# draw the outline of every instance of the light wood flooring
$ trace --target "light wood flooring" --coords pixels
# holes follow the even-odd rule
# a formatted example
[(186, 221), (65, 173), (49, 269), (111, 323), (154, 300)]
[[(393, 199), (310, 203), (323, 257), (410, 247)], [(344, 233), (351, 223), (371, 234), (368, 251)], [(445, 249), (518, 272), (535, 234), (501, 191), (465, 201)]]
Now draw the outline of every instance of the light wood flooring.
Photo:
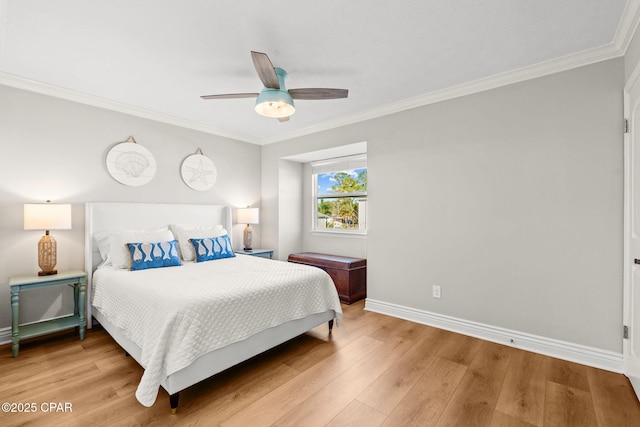
[[(141, 406), (133, 396), (143, 370), (102, 330), (96, 327), (88, 332), (85, 341), (79, 341), (72, 331), (21, 343), (19, 358), (12, 359), (10, 345), (0, 346), (0, 402), (35, 403), (38, 409), (35, 413), (0, 413), (0, 425), (87, 426), (183, 426), (367, 426), (608, 426), (623, 427), (640, 426), (640, 406), (625, 376), (365, 311), (360, 302), (344, 308), (344, 321), (330, 336), (325, 325), (182, 392), (177, 415), (170, 413), (167, 393), (161, 390), (155, 404), (149, 408)], [(41, 410), (42, 403), (71, 403), (72, 412), (46, 413)]]

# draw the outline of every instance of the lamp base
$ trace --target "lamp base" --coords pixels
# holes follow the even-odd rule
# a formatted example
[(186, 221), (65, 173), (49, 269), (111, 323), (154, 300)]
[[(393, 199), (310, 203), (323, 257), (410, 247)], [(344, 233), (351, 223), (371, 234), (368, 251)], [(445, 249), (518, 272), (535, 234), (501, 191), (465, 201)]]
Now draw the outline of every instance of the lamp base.
[(44, 276), (53, 275), (57, 274), (57, 270), (54, 270), (50, 271), (42, 271), (38, 272), (38, 276)]
[(38, 274), (38, 276), (56, 275), (58, 271), (54, 268), (57, 262), (57, 245), (55, 239), (50, 235), (47, 229), (45, 235), (38, 241), (38, 264), (41, 270)]

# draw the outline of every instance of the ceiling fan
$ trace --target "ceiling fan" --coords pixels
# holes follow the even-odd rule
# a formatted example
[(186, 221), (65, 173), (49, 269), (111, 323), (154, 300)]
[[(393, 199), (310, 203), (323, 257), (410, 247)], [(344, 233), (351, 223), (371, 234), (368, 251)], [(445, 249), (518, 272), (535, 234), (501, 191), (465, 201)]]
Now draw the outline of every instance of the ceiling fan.
[(227, 99), (256, 97), (255, 111), (264, 116), (276, 118), (280, 121), (287, 121), (295, 111), (293, 99), (310, 100), (339, 99), (348, 97), (348, 89), (316, 88), (303, 88), (286, 90), (284, 82), (287, 75), (285, 70), (273, 66), (266, 53), (251, 51), (253, 63), (259, 77), (265, 87), (260, 93), (242, 93), (211, 95), (200, 96), (204, 99)]

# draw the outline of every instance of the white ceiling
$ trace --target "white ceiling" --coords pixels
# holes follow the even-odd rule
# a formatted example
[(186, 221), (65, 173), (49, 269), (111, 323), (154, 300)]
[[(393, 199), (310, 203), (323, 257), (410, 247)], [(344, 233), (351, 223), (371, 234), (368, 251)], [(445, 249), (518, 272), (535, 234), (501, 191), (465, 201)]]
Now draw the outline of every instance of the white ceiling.
[[(431, 102), (621, 55), (636, 22), (637, 0), (408, 0), (398, 1), (366, 0), (334, 1), (280, 0), (265, 1), (157, 0), (0, 0), (0, 84), (19, 87), (259, 144), (268, 143), (425, 104)], [(251, 62), (250, 50), (267, 53), (274, 65), (288, 71), (287, 88), (324, 87), (349, 89), (348, 99), (315, 101), (296, 100), (297, 112), (285, 123), (255, 114), (253, 99), (201, 100), (200, 95), (222, 93), (259, 92), (262, 87)]]

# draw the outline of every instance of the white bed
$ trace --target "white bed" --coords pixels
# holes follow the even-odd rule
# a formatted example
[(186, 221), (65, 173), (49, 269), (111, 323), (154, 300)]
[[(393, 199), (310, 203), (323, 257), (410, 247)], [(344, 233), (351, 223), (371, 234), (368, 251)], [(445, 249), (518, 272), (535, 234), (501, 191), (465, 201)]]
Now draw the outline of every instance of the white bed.
[[(94, 317), (109, 333), (146, 371), (135, 395), (143, 405), (150, 406), (155, 400), (158, 384), (169, 393), (172, 411), (177, 408), (179, 391), (327, 322), (330, 330), (334, 319), (340, 319), (341, 311), (337, 295), (330, 279), (331, 286), (326, 285), (326, 273), (310, 267), (242, 255), (236, 257), (201, 263), (185, 262), (183, 266), (161, 268), (132, 272), (105, 267), (95, 270), (103, 261), (95, 237), (99, 232), (166, 227), (170, 224), (220, 224), (231, 233), (231, 210), (227, 206), (123, 203), (88, 203), (86, 207), (86, 259), (86, 270), (89, 277), (87, 319)], [(150, 294), (161, 293), (170, 295), (171, 304), (160, 302), (170, 308), (177, 307), (175, 317), (184, 318), (179, 304), (185, 305), (182, 311), (204, 313), (208, 317), (224, 311), (219, 304), (214, 309), (203, 306), (211, 290), (205, 286), (196, 286), (202, 294), (190, 298), (159, 282), (167, 277), (174, 283), (180, 282), (184, 277), (203, 274), (205, 267), (209, 276), (214, 276), (222, 294), (226, 288), (228, 294), (245, 291), (257, 292), (264, 301), (273, 300), (277, 305), (284, 295), (297, 294), (297, 301), (306, 301), (298, 305), (311, 306), (283, 315), (283, 320), (266, 325), (265, 319), (248, 319), (248, 314), (242, 314), (243, 306), (238, 306), (214, 322), (201, 322), (198, 327), (215, 323), (226, 323), (226, 327), (214, 337), (203, 339), (201, 329), (191, 338), (191, 332), (175, 335), (184, 341), (195, 342), (198, 352), (187, 344), (178, 349), (174, 338), (167, 340), (162, 337), (152, 343), (153, 351), (141, 336), (154, 338), (155, 329), (142, 330), (148, 317), (151, 325), (160, 324), (167, 315), (143, 305), (137, 310), (132, 310), (133, 303), (125, 298), (141, 300), (140, 295), (149, 295), (149, 302), (155, 298)], [(304, 286), (283, 283), (291, 277), (297, 280), (300, 274), (313, 283), (309, 288), (322, 287), (317, 296), (299, 294)], [(113, 310), (119, 305), (130, 308), (124, 311), (130, 319)], [(181, 365), (171, 364), (179, 352)], [(98, 286), (96, 295), (97, 303), (94, 307), (94, 281)], [(231, 280), (236, 276), (243, 276), (237, 285)], [(285, 291), (275, 284), (279, 281), (288, 287)], [(159, 344), (166, 345), (166, 350), (156, 350)], [(256, 305), (245, 309), (255, 312)], [(107, 294), (104, 284), (111, 284)], [(256, 329), (257, 322), (266, 326)], [(244, 322), (246, 326), (233, 328)], [(186, 351), (188, 358), (181, 359)], [(233, 329), (233, 334), (224, 332)], [(161, 337), (166, 332), (157, 332)], [(303, 267), (309, 270), (295, 270)]]

